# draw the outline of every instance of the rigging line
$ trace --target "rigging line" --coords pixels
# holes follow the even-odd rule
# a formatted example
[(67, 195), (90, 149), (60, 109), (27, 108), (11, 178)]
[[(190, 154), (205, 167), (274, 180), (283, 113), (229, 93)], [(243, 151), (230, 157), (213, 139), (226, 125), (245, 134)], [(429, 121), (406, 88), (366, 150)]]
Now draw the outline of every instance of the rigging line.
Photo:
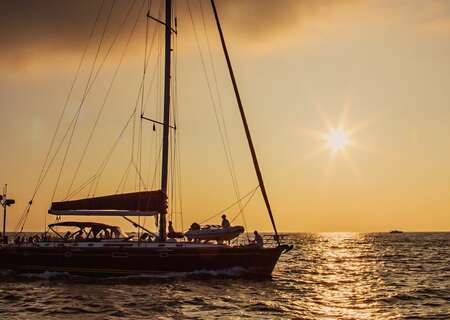
[(175, 195), (174, 190), (174, 185), (175, 165), (175, 158), (176, 156), (175, 151), (174, 138), (175, 134), (171, 134), (170, 137), (171, 137), (170, 152), (170, 171), (171, 169), (170, 176), (170, 182), (171, 184), (170, 189), (171, 203), (170, 208), (170, 212), (172, 223), (173, 221), (173, 215)]
[[(231, 208), (238, 204), (238, 201), (242, 201), (244, 199), (248, 197), (256, 191), (260, 186), (258, 185), (246, 194), (239, 199), (239, 200), (234, 202), (228, 206), (212, 216), (204, 220), (199, 223), (200, 225), (212, 219), (217, 217), (227, 211)], [(186, 231), (188, 230), (183, 230)]]
[[(127, 49), (132, 35), (134, 31), (134, 27), (125, 45), (120, 58), (118, 64), (115, 69), (114, 73), (104, 98), (101, 106), (98, 112), (94, 123), (84, 148), (82, 154), (72, 178), (71, 182), (69, 186), (66, 199), (70, 193), (74, 183), (86, 154), (88, 148), (92, 139), (105, 106), (109, 96), (112, 90), (113, 85), (117, 76), (123, 60), (125, 53)], [(116, 42), (121, 32), (121, 31), (129, 17), (136, 2), (136, 0), (133, 0), (124, 17), (119, 27), (115, 37), (112, 42), (110, 48), (103, 61), (105, 61), (109, 53)]]
[[(98, 185), (100, 179), (108, 162), (109, 162), (111, 156), (119, 141), (122, 137), (123, 135), (130, 123), (134, 118), (137, 111), (137, 105), (138, 101), (136, 101), (135, 106), (125, 124), (121, 131), (116, 139), (107, 155), (100, 165), (97, 170), (97, 180), (95, 184), (94, 191), (95, 192), (91, 195), (94, 195)], [(92, 188), (91, 188), (89, 192), (89, 194), (91, 194)]]
[(234, 162), (231, 149), (231, 145), (229, 141), (229, 137), (224, 115), (223, 110), (222, 98), (220, 92), (217, 78), (216, 71), (209, 38), (206, 26), (204, 12), (201, 0), (198, 0), (200, 8), (201, 17), (203, 29), (205, 34), (208, 52), (211, 66), (212, 74), (215, 86), (218, 102), (219, 118), (221, 118), (224, 137), (226, 148), (225, 152), (227, 152), (230, 160), (230, 172), (232, 176), (232, 180), (234, 187), (237, 200), (240, 198), (240, 194)]
[(123, 183), (121, 187), (121, 193), (124, 193), (126, 188), (126, 186), (128, 179), (130, 171), (132, 167), (132, 163), (130, 160), (129, 165), (129, 167), (127, 169), (124, 173), (124, 179)]
[(56, 191), (60, 181), (62, 173), (68, 153), (74, 133), (76, 127), (76, 123), (78, 119), (78, 117), (80, 113), (80, 109), (79, 108), (74, 118), (76, 120), (73, 122), (73, 126), (71, 126), (70, 133), (66, 149), (63, 158), (61, 166), (59, 171), (58, 172), (57, 180), (52, 194), (51, 201), (53, 201), (56, 193)]
[[(145, 113), (145, 109), (151, 96), (152, 90), (156, 81), (156, 79), (159, 73), (159, 67), (158, 69), (160, 58), (160, 37), (158, 36), (159, 32), (158, 33), (157, 28), (153, 28), (151, 37), (150, 46), (148, 55), (146, 55), (147, 59), (147, 64), (153, 54), (155, 43), (156, 42), (157, 47), (156, 53), (157, 51), (157, 61), (155, 67), (155, 72), (152, 73), (145, 97), (143, 103), (141, 107), (141, 117)], [(150, 179), (152, 164), (152, 157), (149, 157), (149, 164), (148, 162), (149, 167), (148, 176), (147, 181), (148, 179), (148, 187), (150, 184)], [(157, 145), (154, 139), (152, 139), (152, 143), (148, 145), (150, 148), (150, 154), (153, 149), (156, 150)], [(158, 14), (161, 15), (162, 9), (162, 3), (159, 1)], [(155, 161), (157, 160), (156, 152), (154, 152), (155, 156)], [(156, 88), (156, 92), (158, 92), (158, 88)], [(156, 132), (157, 137), (159, 132)], [(159, 118), (157, 114), (156, 118)], [(144, 91), (143, 96), (144, 98)], [(148, 18), (147, 21), (148, 24)], [(158, 103), (155, 104), (158, 105)]]
[[(52, 166), (53, 162), (55, 161), (57, 156), (67, 137), (74, 122), (75, 118), (72, 118), (71, 122), (70, 122), (68, 127), (65, 133), (56, 149), (56, 151), (53, 155), (44, 173), (44, 178), (46, 177), (49, 171)], [(38, 188), (43, 183), (44, 179), (41, 179), (41, 180), (39, 183)]]
[[(108, 27), (112, 12), (115, 4), (115, 0), (113, 0), (102, 34), (100, 40), (95, 57), (92, 63), (90, 73), (86, 85), (85, 89), (83, 93), (78, 112), (75, 115), (73, 119), (75, 123), (71, 133), (68, 145), (67, 144), (66, 155), (70, 149), (71, 143), (79, 117), (82, 108), (86, 99), (92, 88), (94, 83), (97, 78), (102, 67), (106, 61), (120, 33), (117, 33), (98, 68), (95, 72), (95, 67), (105, 35), (107, 27)], [(57, 182), (55, 186), (55, 193), (59, 183), (60, 175), (58, 175)], [(65, 156), (61, 168), (60, 172), (61, 174), (65, 163), (66, 154)], [(94, 78), (91, 77), (94, 73)], [(77, 177), (75, 173), (74, 178)], [(84, 158), (84, 155), (81, 157)], [(85, 148), (87, 149), (87, 145)], [(95, 131), (95, 125), (94, 128)], [(76, 169), (79, 170), (79, 168)]]
[[(141, 106), (140, 115), (140, 126), (139, 161), (139, 169), (141, 175), (142, 173), (142, 155), (143, 149), (142, 144), (142, 140), (143, 128), (142, 130), (143, 122), (143, 118), (142, 118), (145, 113), (145, 108), (151, 95), (151, 91), (154, 85), (156, 78), (157, 72), (153, 72), (150, 78), (150, 82), (147, 89), (143, 87), (142, 94)], [(146, 26), (145, 47), (144, 60), (143, 83), (145, 80), (147, 72), (148, 74), (149, 62), (151, 57), (153, 53), (153, 49), (155, 44), (155, 40), (158, 33), (156, 28), (153, 28), (152, 31), (150, 43), (150, 47), (148, 44), (149, 40), (148, 26), (149, 28), (149, 21), (150, 20), (146, 19)], [(149, 0), (148, 7), (148, 12), (152, 11), (151, 10), (151, 3)], [(151, 164), (149, 164), (149, 174), (150, 172)], [(159, 8), (159, 13), (161, 9), (161, 2)], [(145, 217), (144, 219), (144, 225), (145, 223)], [(145, 186), (145, 183), (142, 184)]]
[[(137, 112), (137, 109), (140, 101), (144, 91), (145, 75), (145, 69), (146, 71), (148, 61), (147, 60), (147, 55), (145, 52), (144, 59), (144, 72), (140, 85), (138, 92), (137, 99), (135, 105), (135, 112)], [(131, 161), (134, 162), (135, 145), (136, 135), (136, 119), (133, 119), (133, 123), (131, 149)], [(139, 180), (137, 176), (135, 176), (135, 182), (134, 186), (135, 190), (139, 187), (136, 186), (138, 186)], [(145, 46), (147, 51), (147, 39), (148, 35), (147, 31), (147, 27), (146, 28), (146, 42)], [(139, 158), (139, 142), (138, 140), (137, 158)], [(146, 19), (146, 26), (149, 26), (148, 25), (148, 19)], [(140, 119), (140, 124), (142, 124), (142, 119)], [(142, 110), (141, 113), (142, 115)]]
[(183, 229), (182, 213), (181, 198), (182, 197), (181, 192), (181, 178), (179, 160), (180, 157), (178, 144), (177, 140), (177, 136), (175, 133), (173, 141), (174, 147), (174, 162), (173, 166), (174, 182), (175, 186), (174, 187), (174, 206), (174, 210), (177, 211), (177, 204), (180, 213), (181, 225), (181, 229)]
[(276, 240), (279, 246), (280, 242), (275, 222), (262, 175), (257, 158), (251, 135), (246, 118), (245, 112), (243, 107), (234, 73), (231, 62), (230, 57), (226, 45), (222, 29), (215, 4), (214, 0), (210, 0), (211, 5), (219, 34), (224, 55), (226, 60), (230, 78), (231, 78), (236, 100), (245, 132), (253, 163), (254, 167), (258, 180), (261, 191), (270, 219), (275, 235)]
[(73, 92), (74, 88), (79, 76), (81, 68), (87, 53), (89, 45), (91, 41), (99, 19), (102, 10), (104, 6), (105, 0), (103, 0), (98, 10), (86, 44), (82, 53), (80, 61), (78, 65), (67, 96), (66, 97), (63, 107), (58, 120), (57, 125), (55, 130), (43, 165), (34, 191), (30, 202), (32, 202), (36, 195), (41, 184), (41, 180), (45, 179), (44, 171), (46, 167), (52, 150), (56, 139), (57, 134), (60, 128), (62, 121), (64, 115)]
[[(121, 138), (125, 130), (128, 126), (132, 120), (135, 120), (135, 115), (136, 115), (142, 88), (142, 81), (141, 81), (138, 92), (137, 98), (135, 102), (134, 107), (131, 114), (126, 123), (125, 127), (124, 127), (119, 135), (119, 139)], [(102, 175), (112, 153), (116, 146), (118, 141), (116, 139), (116, 142), (114, 143), (112, 148), (108, 155), (99, 167), (98, 171), (96, 172), (100, 172), (94, 190), (94, 195), (98, 186), (98, 183)], [(132, 159), (134, 159), (133, 155), (134, 153), (133, 151), (132, 155)], [(133, 135), (135, 130), (133, 126)], [(134, 121), (132, 122), (135, 123)], [(133, 141), (134, 143), (134, 138)]]
[[(156, 132), (156, 139), (154, 139), (150, 151), (151, 152), (153, 151), (154, 156), (153, 158), (154, 168), (153, 173), (153, 177), (151, 180), (152, 172), (152, 157), (149, 157), (148, 183), (148, 184), (152, 190), (155, 186), (155, 181), (158, 169), (161, 162), (160, 160), (161, 150), (162, 144), (156, 142), (161, 140), (160, 137), (160, 132), (158, 129)], [(162, 76), (161, 69), (162, 64), (161, 43), (161, 34), (155, 33), (158, 35), (156, 43), (157, 43), (157, 59), (155, 69), (156, 69), (153, 75), (157, 77), (155, 92), (156, 97), (155, 110), (156, 118), (160, 118), (160, 108), (158, 107), (161, 103), (161, 85), (162, 81), (160, 81)], [(159, 11), (159, 17), (162, 13), (162, 7), (160, 4)], [(147, 98), (148, 100), (150, 96), (150, 91)]]
[[(247, 229), (248, 231), (248, 226), (244, 215), (244, 211), (247, 206), (256, 193), (257, 189), (257, 187), (252, 194), (243, 206), (241, 205), (239, 206), (239, 210), (237, 214), (231, 219), (231, 222), (234, 222), (239, 215), (242, 215), (243, 223), (246, 231)], [(249, 234), (247, 231), (246, 235), (248, 240), (250, 240)]]
[(126, 180), (126, 176), (127, 176), (129, 171), (131, 167), (131, 161), (130, 161), (127, 166), (122, 176), (118, 186), (115, 193), (118, 194), (120, 191), (122, 184), (125, 184)]
[[(139, 179), (139, 186), (138, 191), (141, 191), (141, 184), (142, 179), (141, 175), (142, 167), (142, 143), (143, 117), (142, 119), (144, 107), (145, 93), (145, 82), (147, 70), (147, 63), (148, 39), (149, 31), (148, 33), (149, 23), (148, 19), (145, 19), (145, 39), (144, 58), (143, 63), (142, 86), (142, 92), (140, 114), (139, 140), (139, 146), (138, 153), (139, 167), (138, 171)], [(150, 0), (147, 0), (147, 12), (151, 12), (151, 4)], [(140, 225), (140, 215), (138, 219)], [(145, 183), (142, 184), (145, 188)], [(139, 230), (138, 233), (139, 236)]]
[(154, 84), (156, 80), (157, 72), (153, 72), (151, 77), (150, 80), (149, 86), (148, 86), (145, 100), (144, 104), (144, 108), (143, 109), (142, 114), (145, 114), (145, 107), (148, 103), (149, 100), (151, 96), (151, 89), (153, 88), (153, 84)]
[[(73, 118), (69, 124), (69, 125), (67, 130), (56, 149), (56, 151), (53, 155), (44, 173), (43, 178), (40, 182), (39, 180), (38, 189), (42, 183), (43, 183), (44, 179), (47, 175), (61, 148), (67, 136), (70, 131), (71, 126), (73, 125), (74, 120)], [(24, 221), (20, 231), (22, 231), (25, 225), (27, 219), (31, 210), (32, 200), (30, 200), (27, 207), (24, 211), (21, 218), (24, 217)], [(46, 223), (46, 216), (45, 214), (44, 223), (45, 225)], [(15, 229), (18, 229), (18, 225), (17, 228)]]
[[(231, 222), (234, 222), (238, 216), (242, 213), (243, 213), (243, 211), (247, 206), (256, 193), (257, 189), (256, 187), (251, 195), (247, 200), (246, 202), (236, 215), (231, 219)], [(244, 221), (246, 231), (247, 229), (248, 231), (247, 226)]]
[[(126, 124), (119, 135), (118, 139), (120, 139), (122, 136), (125, 130), (128, 126), (132, 120), (135, 120), (135, 116), (137, 112), (137, 109), (142, 88), (142, 82), (141, 80), (140, 86), (138, 92), (137, 98), (135, 102), (134, 107), (131, 114), (126, 123)], [(94, 195), (98, 186), (99, 181), (105, 169), (110, 157), (116, 146), (118, 142), (118, 140), (116, 140), (112, 148), (105, 159), (99, 167), (98, 171), (99, 173), (97, 181), (95, 185), (94, 191)], [(133, 129), (133, 135), (134, 133), (134, 127)], [(133, 158), (132, 156), (132, 161), (134, 158), (134, 156)], [(135, 123), (134, 121), (132, 122)], [(134, 138), (133, 141), (134, 143)], [(133, 156), (133, 152), (132, 155)]]
[(171, 177), (170, 175), (171, 183), (171, 219), (173, 223), (173, 216), (175, 210), (176, 212), (176, 176), (177, 172), (176, 171), (176, 160), (177, 158), (175, 142), (176, 144), (176, 138), (175, 140), (176, 133), (171, 134), (171, 154), (170, 158), (171, 164), (170, 162), (171, 170)]
[[(176, 177), (175, 175), (176, 191), (175, 189), (177, 200), (176, 198), (175, 207), (178, 203), (178, 207), (180, 214), (181, 229), (185, 228), (184, 227), (183, 218), (182, 195), (182, 182), (181, 178), (182, 174), (181, 167), (181, 159), (180, 138), (180, 134), (178, 131), (174, 133), (174, 140), (175, 156), (176, 154), (175, 161), (175, 171)], [(177, 81), (175, 81), (175, 91), (174, 98), (176, 105), (176, 111), (174, 117), (177, 124), (179, 122), (178, 105)]]
[[(157, 175), (159, 166), (156, 162), (156, 164), (153, 176), (152, 183), (152, 189), (155, 188), (156, 180), (158, 178)], [(162, 148), (162, 143), (160, 143), (159, 150), (156, 157), (156, 161), (160, 160), (161, 156)]]
[(173, 221), (173, 170), (172, 172), (173, 168), (172, 166), (173, 162), (173, 155), (172, 148), (173, 150), (172, 139), (173, 135), (171, 134), (169, 137), (170, 141), (169, 146), (169, 158), (168, 163), (169, 161), (168, 167), (169, 175), (168, 173), (169, 187), (167, 193), (168, 198), (169, 196), (170, 195), (169, 201), (170, 215), (170, 221)]
[(134, 161), (132, 164), (140, 181), (144, 187), (145, 188), (147, 188), (145, 184), (145, 182), (142, 177), (139, 171), (138, 167)]
[[(105, 0), (103, 0), (95, 18), (94, 23), (89, 36), (88, 40), (84, 49), (73, 80), (68, 94), (66, 97), (63, 107), (63, 109), (60, 114), (48, 151), (38, 179), (32, 196), (27, 206), (23, 212), (19, 220), (19, 224), (23, 220), (23, 223), (21, 227), (21, 232), (23, 229), (27, 219), (34, 199), (51, 166), (56, 155), (59, 151), (59, 147), (57, 147), (54, 158), (53, 156), (49, 164), (48, 160), (56, 140), (56, 137), (61, 125), (63, 117), (67, 108), (71, 95), (72, 97), (73, 90), (78, 79), (82, 64), (83, 64), (89, 45), (97, 25)], [(20, 229), (18, 223), (16, 226), (16, 230)]]
[(177, 164), (178, 170), (177, 168), (178, 191), (178, 199), (180, 212), (181, 220), (181, 227), (182, 231), (184, 229), (183, 216), (182, 193), (181, 164), (181, 155), (180, 150), (179, 143), (176, 142), (177, 138), (175, 140), (176, 147), (178, 151), (177, 152), (178, 155), (177, 160)]
[[(182, 196), (181, 173), (181, 157), (179, 137), (179, 130), (174, 131), (174, 144), (176, 159), (175, 163), (176, 179), (176, 185), (177, 189), (175, 190), (179, 206), (179, 213), (181, 226), (181, 230), (183, 230), (184, 226), (182, 204)], [(174, 124), (177, 125), (179, 121), (178, 101), (178, 57), (179, 53), (178, 38), (174, 36), (174, 68), (173, 105), (173, 114)], [(174, 8), (175, 12), (179, 8), (175, 6)], [(178, 27), (175, 25), (176, 29)]]
[[(171, 203), (170, 208), (170, 217), (173, 224), (174, 221), (174, 211), (176, 211), (176, 190), (175, 186), (176, 180), (176, 174), (175, 167), (177, 154), (176, 153), (175, 142), (175, 138), (177, 134), (176, 129), (174, 133), (173, 130), (170, 135), (171, 142), (169, 146), (170, 146), (170, 193), (171, 200), (170, 198)], [(175, 81), (174, 79), (171, 89), (172, 105), (171, 114), (175, 127), (177, 122), (176, 117), (176, 101), (172, 98), (176, 95), (174, 93), (176, 89), (175, 86)], [(176, 63), (174, 60), (172, 64), (173, 68), (172, 70), (173, 78), (176, 78)], [(176, 50), (176, 46), (175, 41), (172, 42), (173, 50), (174, 51)], [(175, 36), (173, 40), (177, 39)], [(176, 57), (174, 53), (174, 58)]]
[(123, 136), (124, 133), (128, 127), (131, 121), (134, 117), (136, 112), (136, 109), (134, 109), (129, 117), (126, 122), (124, 126), (116, 139), (113, 144), (110, 150), (107, 154), (105, 158), (102, 162), (97, 171), (96, 175), (97, 177), (92, 195), (93, 197), (95, 193), (98, 186), (99, 181), (103, 173), (105, 168), (109, 161), (111, 156), (118, 144), (118, 143)]
[(219, 132), (220, 137), (226, 160), (228, 169), (232, 178), (232, 182), (235, 193), (237, 194), (234, 183), (232, 169), (231, 171), (231, 166), (226, 144), (220, 119), (215, 102), (215, 101), (208, 75), (206, 64), (201, 49), (199, 42), (198, 36), (190, 6), (187, 0), (188, 11), (190, 16), (199, 53), (202, 64), (203, 70), (205, 74), (206, 81), (214, 113)]
[[(162, 75), (161, 68), (162, 64), (161, 35), (159, 35), (157, 39), (157, 53), (158, 51), (156, 66), (156, 72), (154, 73), (157, 77), (155, 92), (156, 97), (155, 112), (157, 118), (160, 118), (161, 114), (161, 108), (162, 82)], [(148, 183), (151, 187), (153, 189), (155, 185), (155, 181), (158, 168), (161, 163), (160, 159), (161, 151), (161, 143), (156, 142), (162, 140), (159, 129), (156, 132), (156, 139), (154, 139), (153, 148), (149, 150), (154, 154), (153, 160), (155, 168), (153, 174), (153, 178), (151, 181), (152, 165), (152, 157), (149, 158), (149, 162)], [(160, 6), (159, 14), (160, 16), (162, 10)]]
[(100, 52), (105, 35), (107, 28), (109, 24), (113, 9), (115, 4), (115, 0), (113, 0), (112, 4), (109, 11), (105, 25), (102, 32), (98, 48), (92, 64), (86, 87), (83, 95), (82, 100), (78, 108), (78, 110), (75, 116), (75, 120), (72, 131), (70, 135), (68, 143), (61, 167), (59, 171), (57, 179), (54, 190), (52, 196), (52, 202), (55, 196), (56, 191), (60, 181), (62, 173), (70, 148), (72, 140), (81, 111), (89, 91), (90, 82), (94, 71), (96, 62)]
[[(210, 43), (206, 26), (203, 8), (201, 1), (202, 0), (198, 0), (200, 8), (201, 17), (203, 28), (204, 33), (206, 38), (207, 47), (210, 60), (211, 68), (216, 91), (218, 102), (219, 117), (222, 121), (222, 125), (224, 138), (225, 141), (224, 148), (225, 153), (228, 153), (229, 161), (229, 169), (231, 176), (234, 192), (237, 200), (240, 198), (240, 192), (233, 158), (232, 154), (231, 145), (229, 141), (227, 128), (223, 111), (221, 94), (219, 89), (217, 77)], [(243, 223), (247, 229), (247, 224), (243, 208), (241, 202), (238, 203), (242, 215)]]
[[(106, 62), (107, 59), (118, 38), (119, 34), (117, 32), (113, 40), (107, 50), (100, 64), (97, 69), (94, 73), (94, 77), (89, 86), (89, 91), (91, 90), (93, 85), (98, 77), (102, 68)], [(138, 13), (137, 20), (139, 17), (139, 12), (145, 2), (145, 0), (143, 1), (141, 5), (140, 9), (138, 9)], [(134, 6), (135, 0), (133, 0), (133, 2), (131, 6), (128, 11), (130, 11), (133, 6)], [(119, 31), (123, 26), (125, 21), (123, 21), (119, 27)], [(127, 12), (126, 16), (127, 16), (131, 13)], [(115, 2), (115, 0), (112, 1)], [(125, 20), (127, 19), (126, 17)]]
[[(157, 62), (158, 61), (160, 52), (159, 49), (159, 39), (158, 37), (158, 41), (155, 41), (156, 37), (157, 36), (159, 32), (158, 33), (155, 27), (152, 32), (152, 37), (150, 44), (149, 54), (148, 55), (147, 60), (150, 59), (151, 55), (152, 55), (155, 42), (158, 42), (157, 43), (158, 47), (157, 53), (158, 51)], [(151, 90), (153, 87), (157, 73), (158, 72), (153, 72), (151, 77), (149, 86), (147, 90), (146, 96), (144, 104), (144, 110), (142, 110), (142, 113), (145, 113), (145, 107), (148, 103), (149, 99), (151, 95)], [(159, 12), (159, 16), (161, 13), (161, 3), (160, 1)], [(159, 63), (158, 62), (155, 64), (157, 65)], [(156, 70), (156, 66), (155, 67)]]
[(130, 166), (128, 170), (125, 174), (125, 179), (121, 188), (121, 192), (120, 190), (121, 193), (125, 193), (127, 180), (128, 180), (130, 169), (131, 171), (131, 163), (130, 161)]
[(80, 192), (88, 186), (95, 180), (96, 176), (94, 175), (88, 179), (81, 185), (77, 188), (72, 191), (64, 200), (66, 200), (70, 199), (74, 196)]
[[(133, 162), (134, 162), (134, 157), (135, 139), (136, 119), (137, 118), (133, 117), (132, 133), (131, 140), (132, 138), (131, 145), (131, 156), (130, 161)], [(138, 96), (140, 96), (140, 91), (142, 87), (142, 83), (141, 81), (141, 86), (139, 90)], [(134, 113), (138, 112), (137, 111), (137, 106), (135, 106)], [(136, 188), (136, 180), (135, 178), (134, 188)]]
[[(103, 97), (103, 102), (100, 108), (89, 136), (74, 174), (69, 188), (68, 192), (69, 194), (78, 173), (80, 169), (82, 161), (83, 161), (92, 138), (109, 96), (116, 78), (124, 57), (126, 51), (132, 35), (134, 30), (134, 27), (127, 41), (122, 52), (118, 65), (117, 65), (104, 98)], [(103, 63), (109, 54), (109, 53), (116, 42), (120, 34), (122, 29), (129, 17), (135, 4), (136, 0), (133, 0), (132, 4), (128, 9), (125, 16), (121, 23), (109, 49), (107, 53), (104, 58)]]
[[(133, 119), (132, 139), (131, 148), (131, 161), (134, 161), (135, 138), (136, 124), (136, 119)], [(141, 96), (141, 93), (144, 89), (144, 77), (141, 81), (138, 92), (137, 97), (134, 108), (134, 112), (136, 113), (137, 111), (137, 107), (138, 107)], [(135, 183), (135, 188), (136, 188), (138, 180), (136, 176)], [(147, 66), (148, 60), (145, 62), (145, 66)]]
[[(154, 84), (156, 80), (157, 72), (153, 72), (151, 77), (149, 87), (148, 85), (146, 96), (142, 112), (143, 115), (145, 112), (145, 107), (148, 103), (149, 99), (151, 95), (151, 89), (153, 88), (153, 84)], [(153, 50), (153, 47), (157, 33), (155, 32), (153, 32), (149, 56), (148, 58), (150, 58), (152, 54)], [(160, 55), (159, 51), (158, 54), (157, 61), (159, 61), (159, 53)], [(157, 67), (156, 65), (155, 68)]]

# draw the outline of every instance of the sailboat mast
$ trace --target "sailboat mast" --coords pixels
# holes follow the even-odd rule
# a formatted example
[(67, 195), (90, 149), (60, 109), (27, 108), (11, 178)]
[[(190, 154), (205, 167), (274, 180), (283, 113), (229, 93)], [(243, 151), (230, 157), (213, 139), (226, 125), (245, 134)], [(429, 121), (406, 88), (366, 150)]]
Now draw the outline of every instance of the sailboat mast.
[[(169, 138), (170, 120), (170, 91), (171, 57), (171, 30), (172, 0), (166, 0), (165, 3), (165, 64), (164, 87), (164, 102), (163, 129), (162, 162), (161, 187), (162, 192), (167, 195), (168, 169)], [(161, 212), (159, 222), (159, 233), (160, 241), (166, 241), (166, 212)]]
[(254, 146), (251, 136), (246, 117), (240, 96), (233, 70), (231, 62), (226, 45), (223, 33), (214, 0), (211, 0), (211, 3), (214, 14), (215, 19), (220, 36), (222, 46), (226, 60), (228, 68), (240, 113), (248, 143), (257, 177), (261, 191), (266, 207), (268, 211), (275, 235), (276, 240), (280, 245), (277, 229), (268, 197), (259, 165)]

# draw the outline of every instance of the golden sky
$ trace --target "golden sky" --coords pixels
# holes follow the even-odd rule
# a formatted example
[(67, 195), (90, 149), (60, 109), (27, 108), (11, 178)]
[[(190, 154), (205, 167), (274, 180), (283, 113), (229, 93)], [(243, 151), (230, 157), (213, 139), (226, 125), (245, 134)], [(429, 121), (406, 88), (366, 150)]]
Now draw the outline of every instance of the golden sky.
[[(283, 231), (385, 231), (393, 229), (416, 231), (450, 230), (450, 58), (450, 3), (446, 1), (315, 1), (311, 0), (253, 1), (222, 0), (217, 3), (244, 104), (279, 229)], [(0, 3), (0, 102), (2, 151), (0, 157), (0, 184), (8, 183), (10, 196), (18, 200), (8, 216), (8, 229), (13, 229), (32, 194), (60, 113), (101, 1), (5, 1)], [(178, 132), (181, 158), (184, 225), (204, 220), (236, 200), (226, 162), (186, 2), (178, 0), (177, 73)], [(142, 74), (145, 13), (143, 9), (134, 34), (76, 181), (80, 184), (91, 176), (110, 148), (133, 108)], [(242, 195), (253, 189), (257, 183), (211, 14), (208, 1), (202, 0), (202, 5), (240, 190)], [(65, 194), (127, 38), (132, 23), (127, 23), (85, 102), (56, 199)], [(131, 130), (127, 130), (99, 185), (99, 195), (115, 191), (130, 158)], [(62, 156), (58, 159), (39, 192), (26, 226), (27, 230), (42, 230)], [(245, 209), (248, 228), (269, 231), (270, 224), (259, 193)], [(144, 124), (144, 175), (151, 180), (151, 166), (159, 131), (153, 132), (150, 124)], [(112, 42), (130, 2), (115, 3), (105, 38), (105, 47)], [(339, 151), (329, 150), (322, 136), (338, 127), (349, 135), (350, 144)], [(190, 0), (202, 54), (209, 63), (199, 1)], [(78, 105), (89, 66), (86, 62), (62, 126), (67, 126)], [(146, 109), (149, 116), (159, 117), (158, 93), (154, 93)], [(162, 27), (150, 22), (149, 31), (162, 35)], [(161, 78), (151, 61), (148, 77)], [(137, 1), (130, 17), (136, 18), (141, 1)], [(112, 2), (108, 0), (103, 11), (103, 20)], [(153, 12), (157, 16), (159, 3), (153, 0)], [(91, 60), (95, 52), (93, 45), (87, 55)], [(156, 63), (157, 42), (151, 59)], [(127, 225), (113, 218), (112, 223)]]

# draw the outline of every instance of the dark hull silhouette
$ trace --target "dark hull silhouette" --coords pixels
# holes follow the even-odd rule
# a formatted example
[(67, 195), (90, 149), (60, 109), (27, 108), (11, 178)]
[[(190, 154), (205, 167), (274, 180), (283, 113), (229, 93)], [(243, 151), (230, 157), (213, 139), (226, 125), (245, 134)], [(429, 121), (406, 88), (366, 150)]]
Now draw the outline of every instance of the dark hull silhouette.
[(282, 252), (289, 250), (289, 246), (281, 246), (274, 248), (236, 247), (222, 247), (216, 246), (197, 248), (142, 248), (98, 247), (70, 248), (61, 246), (56, 248), (13, 246), (15, 247), (1, 247), (0, 252), (0, 268), (21, 272), (66, 272), (74, 274), (93, 275), (118, 275), (165, 274), (175, 272), (216, 271), (232, 269), (238, 269), (249, 276), (264, 277), (270, 277), (273, 270)]

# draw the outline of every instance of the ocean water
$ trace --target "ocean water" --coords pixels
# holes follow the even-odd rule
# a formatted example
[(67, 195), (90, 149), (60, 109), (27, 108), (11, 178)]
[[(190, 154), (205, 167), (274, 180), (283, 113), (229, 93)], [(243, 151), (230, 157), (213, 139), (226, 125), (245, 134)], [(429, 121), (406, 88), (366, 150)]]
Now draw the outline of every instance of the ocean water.
[(450, 233), (357, 234), (351, 233), (331, 233), (327, 234), (295, 234), (290, 237), (295, 245), (295, 249), (283, 255), (271, 279), (262, 281), (238, 279), (234, 269), (222, 274), (199, 273), (189, 274), (174, 274), (163, 277), (128, 277), (99, 279), (51, 273), (35, 275), (18, 275), (4, 271), (0, 276), (0, 319), (238, 319), (242, 318), (251, 319), (450, 319)]

